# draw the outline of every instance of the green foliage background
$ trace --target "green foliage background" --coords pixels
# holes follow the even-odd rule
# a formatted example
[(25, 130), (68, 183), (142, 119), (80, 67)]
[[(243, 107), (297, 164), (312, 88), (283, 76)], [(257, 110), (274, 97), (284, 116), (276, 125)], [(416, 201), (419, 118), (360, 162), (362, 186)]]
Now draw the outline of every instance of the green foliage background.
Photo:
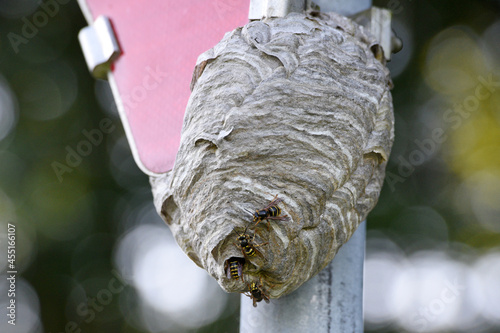
[[(89, 75), (77, 38), (78, 31), (87, 25), (76, 2), (60, 5), (60, 11), (27, 42), (13, 47), (11, 33), (20, 34), (26, 19), (31, 19), (33, 14), (17, 17), (0, 14), (0, 84), (14, 103), (14, 124), (0, 143), (0, 225), (4, 234), (8, 222), (16, 224), (18, 229), (17, 259), (20, 275), (36, 291), (43, 327), (33, 328), (32, 332), (68, 332), (67, 323), (77, 317), (73, 303), (75, 287), (83, 301), (108, 285), (114, 268), (113, 257), (117, 240), (131, 228), (140, 207), (153, 205), (148, 179), (135, 165), (125, 139), (123, 129), (106, 84), (95, 80)], [(474, 92), (478, 75), (486, 77), (500, 67), (500, 40), (498, 34), (490, 38), (483, 33), (499, 18), (500, 1), (426, 1), (375, 1), (377, 6), (393, 8), (395, 20), (405, 23), (401, 37), (407, 38), (402, 54), (395, 55), (391, 68), (397, 72), (393, 93), (396, 116), (396, 141), (387, 172), (392, 173), (391, 184), (386, 184), (378, 205), (369, 217), (368, 230), (384, 232), (408, 253), (421, 249), (438, 248), (450, 243), (464, 244), (480, 252), (500, 246), (499, 206), (500, 162), (500, 91), (496, 92), (475, 111), (462, 119), (459, 128), (450, 130), (452, 123), (442, 124), (443, 112)], [(54, 162), (66, 163), (67, 147), (74, 149), (85, 138), (81, 131), (96, 129), (104, 118), (110, 119), (114, 127), (81, 163), (62, 174), (62, 182), (54, 171)], [(91, 323), (79, 326), (83, 332), (144, 332), (126, 314), (117, 296)], [(408, 160), (412, 152), (421, 149), (416, 141), (431, 137), (434, 128), (443, 128), (447, 138), (406, 176), (401, 175), (402, 159)], [(196, 330), (200, 332), (235, 332), (238, 325), (238, 295), (232, 295), (220, 320)], [(424, 218), (429, 209), (442, 217), (445, 224), (426, 223)], [(121, 297), (134, 299), (138, 293), (128, 285)], [(1, 8), (15, 8), (16, 4), (2, 3)], [(159, 217), (149, 222), (163, 227)], [(7, 121), (0, 111), (0, 124)], [(41, 9), (34, 7), (32, 13)]]

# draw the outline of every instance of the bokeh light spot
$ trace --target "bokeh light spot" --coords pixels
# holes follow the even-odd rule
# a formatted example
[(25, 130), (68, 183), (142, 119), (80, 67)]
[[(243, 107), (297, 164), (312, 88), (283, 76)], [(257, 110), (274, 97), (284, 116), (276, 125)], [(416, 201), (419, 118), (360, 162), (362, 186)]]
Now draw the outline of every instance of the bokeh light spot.
[(0, 15), (6, 18), (17, 19), (21, 19), (22, 17), (30, 14), (38, 8), (39, 4), (39, 0), (17, 0), (15, 1), (0, 1)]
[(0, 74), (0, 141), (6, 137), (13, 129), (17, 121), (17, 101), (10, 88), (4, 78)]
[(143, 303), (142, 308), (148, 315), (143, 314), (143, 321), (147, 327), (158, 327), (163, 320), (167, 317), (179, 327), (192, 328), (197, 328), (216, 320), (221, 314), (224, 308), (227, 297), (217, 284), (206, 272), (199, 268), (182, 252), (165, 226), (143, 225), (130, 231), (119, 243), (115, 258), (119, 268), (124, 277), (132, 281), (139, 293), (140, 299)]
[(71, 67), (63, 64), (58, 64), (58, 66), (50, 66), (49, 71), (37, 71), (27, 70), (17, 73), (13, 81), (13, 87), (17, 94), (19, 100), (20, 106), (23, 110), (22, 115), (30, 119), (41, 121), (51, 120), (59, 117), (69, 110), (77, 95), (77, 83), (74, 71)]
[(428, 85), (437, 92), (444, 94), (458, 94), (466, 90), (474, 87), (477, 74), (485, 71), (485, 56), (479, 44), (478, 37), (466, 27), (458, 26), (454, 26), (446, 29), (437, 34), (430, 42), (427, 51), (425, 64), (424, 77)]

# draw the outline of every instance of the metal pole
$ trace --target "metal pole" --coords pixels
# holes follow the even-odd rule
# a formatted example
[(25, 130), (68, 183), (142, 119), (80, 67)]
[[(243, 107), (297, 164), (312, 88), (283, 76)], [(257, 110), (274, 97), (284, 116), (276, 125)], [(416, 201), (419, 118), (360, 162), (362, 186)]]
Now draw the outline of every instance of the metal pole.
[(341, 247), (333, 261), (317, 275), (291, 294), (278, 299), (272, 299), (269, 304), (262, 302), (254, 309), (252, 299), (242, 295), (241, 300), (241, 313), (240, 332), (244, 333), (257, 332), (316, 332), (320, 333), (363, 332), (363, 267), (365, 248), (366, 222), (362, 222), (349, 241)]
[[(246, 296), (241, 295), (240, 333), (260, 332), (320, 332), (363, 332), (363, 268), (365, 248), (366, 228), (366, 222), (362, 222), (349, 241), (341, 247), (333, 261), (322, 271), (291, 294), (278, 299), (272, 299), (268, 305), (261, 301), (255, 309), (252, 300)], [(328, 0), (313, 1), (319, 5), (322, 12), (333, 11), (345, 15), (351, 15), (371, 7), (371, 0), (354, 0), (350, 1)], [(257, 19), (255, 12), (270, 14), (272, 10), (263, 8), (262, 0), (251, 0), (250, 19)], [(297, 8), (302, 7), (293, 5), (287, 8)], [(263, 14), (263, 16), (276, 16)]]
[(311, 0), (319, 6), (322, 12), (329, 12), (333, 11), (339, 14), (346, 16), (350, 16), (352, 15), (368, 9), (372, 6), (372, 0), (353, 0), (349, 1), (343, 0)]

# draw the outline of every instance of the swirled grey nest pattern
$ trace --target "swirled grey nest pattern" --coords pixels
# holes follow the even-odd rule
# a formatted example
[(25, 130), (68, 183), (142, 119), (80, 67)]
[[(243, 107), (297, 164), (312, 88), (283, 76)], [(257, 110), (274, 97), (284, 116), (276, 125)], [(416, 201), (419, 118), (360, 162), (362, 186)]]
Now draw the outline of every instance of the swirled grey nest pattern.
[[(227, 34), (220, 43), (200, 56), (193, 75), (192, 92), (185, 115), (180, 146), (174, 168), (164, 176), (151, 179), (157, 208), (171, 229), (179, 245), (195, 263), (209, 272), (227, 292), (242, 292), (248, 289), (248, 283), (262, 281), (264, 289), (272, 299), (290, 293), (325, 267), (334, 257), (339, 249), (351, 236), (377, 202), (383, 182), (386, 162), (393, 142), (393, 114), (390, 90), (391, 84), (388, 70), (374, 55), (376, 41), (360, 26), (340, 15), (331, 13), (315, 15), (291, 14), (284, 18), (275, 18), (252, 22)], [(291, 218), (287, 221), (271, 220), (269, 231), (265, 221), (253, 229), (252, 218), (248, 212), (263, 208), (276, 194), (284, 201), (278, 206)], [(269, 243), (258, 247), (257, 255), (246, 258), (236, 244), (236, 237), (247, 229), (256, 244)], [(224, 267), (228, 258), (244, 258), (243, 279), (229, 279)]]

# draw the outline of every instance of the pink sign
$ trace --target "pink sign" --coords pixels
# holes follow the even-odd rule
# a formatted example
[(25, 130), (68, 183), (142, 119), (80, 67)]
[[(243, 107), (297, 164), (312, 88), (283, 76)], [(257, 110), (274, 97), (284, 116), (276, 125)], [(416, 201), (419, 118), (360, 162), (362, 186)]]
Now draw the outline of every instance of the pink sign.
[(212, 47), (223, 38), (224, 34), (248, 22), (249, 0), (193, 0), (181, 1), (152, 0), (148, 1), (78, 0), (90, 25), (99, 16), (104, 15), (110, 19), (122, 52), (113, 65), (110, 83), (119, 96), (115, 96), (133, 153), (139, 167), (147, 174), (163, 174), (172, 168), (179, 145), (184, 112), (190, 93), (189, 87), (194, 67), (198, 56)]

